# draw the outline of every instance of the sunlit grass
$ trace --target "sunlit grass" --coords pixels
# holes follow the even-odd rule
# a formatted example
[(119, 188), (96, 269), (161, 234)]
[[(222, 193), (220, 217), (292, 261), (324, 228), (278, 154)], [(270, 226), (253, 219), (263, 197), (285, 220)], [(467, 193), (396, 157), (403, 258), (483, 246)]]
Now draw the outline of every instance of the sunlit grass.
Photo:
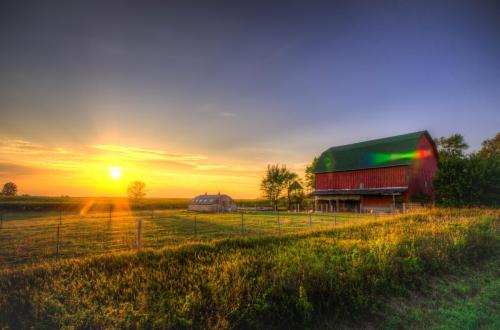
[[(195, 241), (206, 241), (231, 237), (274, 235), (329, 228), (347, 223), (356, 223), (367, 220), (380, 220), (392, 215), (376, 215), (343, 213), (335, 214), (268, 213), (248, 212), (243, 214), (239, 213), (216, 214), (191, 213), (181, 210), (131, 211), (125, 206), (114, 207), (123, 211), (94, 213), (78, 212), (68, 213), (50, 212), (44, 217), (34, 217), (29, 213), (25, 216), (30, 220), (25, 220), (22, 213), (9, 214), (0, 231), (0, 265), (5, 267), (50, 260), (134, 250), (137, 245), (137, 220), (142, 219), (142, 247), (147, 248), (157, 248)], [(92, 205), (92, 199), (87, 203)], [(57, 234), (59, 229), (59, 241)]]
[[(324, 229), (269, 235), (212, 240), (200, 243), (189, 241), (161, 249), (147, 249), (140, 253), (112, 253), (97, 257), (73, 259), (0, 272), (0, 325), (15, 328), (218, 328), (263, 328), (289, 326), (306, 327), (325, 317), (332, 321), (358, 318), (371, 312), (385, 296), (410, 290), (418, 290), (431, 275), (445, 274), (457, 267), (476, 264), (494, 255), (500, 247), (498, 210), (436, 210), (431, 212), (385, 219), (369, 220)], [(168, 214), (167, 218), (188, 223), (189, 214)], [(159, 226), (160, 217), (148, 220), (149, 225)], [(211, 217), (202, 215), (200, 221), (211, 221)], [(228, 215), (228, 221), (236, 221), (236, 215)], [(119, 228), (112, 225), (109, 235)]]

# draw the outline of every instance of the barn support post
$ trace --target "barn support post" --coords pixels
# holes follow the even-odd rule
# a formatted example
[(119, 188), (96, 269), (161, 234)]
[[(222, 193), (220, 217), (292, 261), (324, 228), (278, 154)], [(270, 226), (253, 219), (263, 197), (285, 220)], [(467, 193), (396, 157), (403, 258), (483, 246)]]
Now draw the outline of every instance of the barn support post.
[(137, 252), (140, 252), (142, 248), (142, 219), (138, 219), (137, 222)]
[(317, 212), (318, 210), (318, 199), (316, 195), (315, 197), (314, 212)]
[(336, 212), (339, 212), (339, 199), (337, 198), (335, 199), (336, 203)]

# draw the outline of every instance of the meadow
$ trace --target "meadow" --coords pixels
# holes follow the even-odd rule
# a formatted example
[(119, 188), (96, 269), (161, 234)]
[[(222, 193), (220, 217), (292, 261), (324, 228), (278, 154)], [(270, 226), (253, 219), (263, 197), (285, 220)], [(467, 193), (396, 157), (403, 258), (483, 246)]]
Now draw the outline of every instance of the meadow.
[(185, 210), (140, 210), (93, 212), (86, 213), (53, 211), (39, 212), (11, 212), (2, 214), (3, 220), (0, 224), (0, 267), (11, 267), (59, 259), (137, 250), (138, 227), (137, 220), (141, 219), (141, 248), (157, 248), (189, 242), (199, 242), (232, 237), (274, 235), (327, 228), (351, 222), (385, 217), (381, 215), (339, 213), (335, 214), (314, 214), (281, 212), (277, 213), (248, 211), (241, 213), (215, 214), (192, 213)]
[[(55, 262), (13, 268), (0, 271), (0, 326), (14, 329), (31, 328), (173, 328), (293, 328), (334, 326), (348, 322), (361, 322), (383, 308), (383, 302), (392, 297), (403, 296), (426, 287), (431, 279), (447, 276), (460, 269), (477, 267), (499, 257), (500, 238), (499, 213), (495, 210), (436, 210), (375, 220), (371, 219), (315, 230), (270, 235), (217, 239), (204, 242), (189, 242), (158, 249), (146, 249), (139, 253), (126, 252), (62, 260)], [(494, 316), (479, 321), (482, 328), (490, 328), (499, 323)], [(498, 295), (487, 302), (491, 311), (498, 312)], [(404, 319), (390, 321), (397, 329)]]

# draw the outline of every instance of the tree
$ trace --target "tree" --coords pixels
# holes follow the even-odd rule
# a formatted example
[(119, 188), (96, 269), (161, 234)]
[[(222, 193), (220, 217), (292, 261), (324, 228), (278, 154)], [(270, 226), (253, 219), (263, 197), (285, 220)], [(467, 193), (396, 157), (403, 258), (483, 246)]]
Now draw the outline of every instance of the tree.
[(278, 201), (281, 196), (286, 185), (289, 172), (285, 165), (277, 165), (268, 165), (266, 172), (261, 182), (261, 191), (263, 192), (263, 196), (270, 201), (272, 205), (275, 210), (277, 209)]
[(146, 186), (144, 182), (140, 181), (134, 181), (128, 186), (127, 193), (129, 198), (137, 202), (144, 198), (146, 194), (145, 190)]
[(8, 196), (16, 196), (17, 194), (18, 189), (16, 184), (12, 182), (9, 182), (5, 183), (1, 192), (1, 195)]
[(288, 204), (288, 210), (292, 209), (291, 208), (292, 201), (291, 199), (293, 190), (297, 188), (297, 184), (301, 187), (300, 183), (296, 182), (300, 179), (299, 178), (297, 174), (287, 170), (286, 174), (285, 175), (285, 186), (286, 196)]
[(500, 157), (500, 133), (497, 133), (495, 137), (491, 139), (488, 139), (482, 142), (482, 147), (479, 152), (479, 155), (483, 158)]
[(464, 157), (464, 152), (469, 146), (465, 141), (462, 135), (456, 133), (447, 138), (441, 137), (435, 140), (436, 146), (438, 150), (440, 157)]
[(455, 207), (487, 205), (492, 206), (498, 206), (500, 199), (500, 159), (495, 144), (498, 137), (498, 133), (495, 138), (482, 142), (483, 147), (479, 152), (466, 155), (463, 154), (463, 146), (467, 144), (462, 140), (455, 139), (455, 147), (447, 149), (439, 159), (438, 170), (434, 179), (434, 185), (436, 200), (437, 203), (445, 206)]
[(315, 190), (315, 168), (317, 164), (319, 159), (318, 157), (315, 157), (310, 165), (306, 166), (305, 173), (305, 185), (308, 191), (311, 192)]
[(295, 180), (289, 188), (290, 203), (293, 204), (297, 204), (301, 205), (305, 197), (303, 186), (300, 181), (301, 180)]

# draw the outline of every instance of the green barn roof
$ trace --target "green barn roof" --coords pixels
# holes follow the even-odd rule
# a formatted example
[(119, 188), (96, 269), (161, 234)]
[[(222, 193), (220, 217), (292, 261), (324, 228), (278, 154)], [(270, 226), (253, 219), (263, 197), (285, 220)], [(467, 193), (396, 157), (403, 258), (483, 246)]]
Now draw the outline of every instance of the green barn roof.
[(416, 156), (416, 149), (418, 141), (423, 134), (429, 135), (427, 131), (421, 131), (412, 133), (357, 143), (346, 145), (333, 147), (322, 153), (315, 168), (315, 173), (331, 172), (362, 169), (394, 166), (401, 165), (409, 165)]

